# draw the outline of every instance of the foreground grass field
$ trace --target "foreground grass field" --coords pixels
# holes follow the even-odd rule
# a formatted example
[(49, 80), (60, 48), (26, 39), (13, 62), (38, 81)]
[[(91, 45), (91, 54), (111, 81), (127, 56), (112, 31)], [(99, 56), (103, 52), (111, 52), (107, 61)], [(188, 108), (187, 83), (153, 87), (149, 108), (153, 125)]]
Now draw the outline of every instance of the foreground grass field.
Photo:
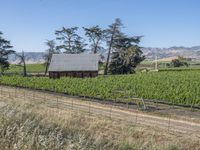
[(140, 125), (132, 125), (102, 117), (90, 115), (84, 113), (67, 110), (60, 110), (48, 107), (41, 102), (32, 103), (24, 99), (16, 101), (7, 99), (6, 100), (0, 99), (0, 149), (5, 150), (10, 150), (17, 149), (24, 150), (43, 149), (41, 150), (53, 149), (57, 150), (64, 149), (81, 149), (85, 150), (92, 149), (108, 149), (113, 150), (117, 149), (122, 150), (134, 150), (138, 149), (149, 150), (189, 150), (187, 149), (198, 150), (200, 147), (199, 138), (193, 135), (181, 134), (171, 134), (164, 130), (157, 129), (148, 127), (144, 127)]
[(110, 99), (114, 101), (122, 101), (127, 102), (134, 101), (130, 98), (124, 98), (127, 97), (133, 97), (151, 99), (155, 99), (173, 103), (176, 104), (192, 105), (200, 106), (200, 71), (196, 70), (192, 71), (184, 71), (162, 72), (139, 73), (131, 75), (109, 76), (101, 76), (97, 78), (87, 78), (83, 79), (75, 78), (63, 78), (56, 80), (51, 79), (47, 78), (37, 77), (28, 77), (24, 78), (19, 76), (9, 77), (4, 76), (0, 78), (0, 84), (6, 85), (26, 87), (36, 89), (48, 90), (53, 91), (70, 94), (70, 95), (87, 96), (104, 99)]

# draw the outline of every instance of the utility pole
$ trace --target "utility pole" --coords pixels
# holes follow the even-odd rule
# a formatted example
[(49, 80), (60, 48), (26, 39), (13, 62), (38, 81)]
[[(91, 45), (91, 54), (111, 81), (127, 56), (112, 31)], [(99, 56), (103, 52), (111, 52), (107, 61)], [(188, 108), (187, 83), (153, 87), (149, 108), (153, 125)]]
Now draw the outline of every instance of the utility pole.
[(155, 71), (158, 71), (158, 58), (156, 54), (155, 59)]

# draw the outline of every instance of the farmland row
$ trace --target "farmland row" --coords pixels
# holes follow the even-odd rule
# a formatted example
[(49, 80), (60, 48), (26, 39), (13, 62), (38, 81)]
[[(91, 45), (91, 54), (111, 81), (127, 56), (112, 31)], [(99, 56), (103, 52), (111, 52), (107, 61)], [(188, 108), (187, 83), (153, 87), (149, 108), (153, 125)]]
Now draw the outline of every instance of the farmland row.
[(139, 73), (132, 75), (108, 76), (103, 76), (96, 78), (87, 78), (83, 79), (75, 78), (63, 78), (55, 80), (43, 77), (22, 77), (18, 76), (8, 77), (0, 77), (0, 84), (5, 85), (25, 87), (29, 88), (45, 90), (53, 91), (62, 93), (66, 93), (72, 95), (82, 96), (86, 96), (103, 99), (109, 99), (115, 101), (119, 101), (128, 102), (133, 101), (132, 97), (161, 100), (172, 103), (176, 104), (193, 105), (200, 106), (200, 71), (194, 71), (191, 72), (187, 71), (182, 71), (180, 72), (165, 72), (143, 73)]

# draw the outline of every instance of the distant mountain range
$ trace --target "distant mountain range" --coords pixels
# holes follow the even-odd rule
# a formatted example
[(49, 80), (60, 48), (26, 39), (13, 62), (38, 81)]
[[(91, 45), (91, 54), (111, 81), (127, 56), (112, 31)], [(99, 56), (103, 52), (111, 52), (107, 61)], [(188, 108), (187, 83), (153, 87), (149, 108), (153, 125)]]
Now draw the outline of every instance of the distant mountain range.
[[(176, 47), (164, 48), (160, 48), (146, 47), (142, 48), (143, 53), (146, 57), (147, 60), (154, 60), (156, 56), (161, 60), (169, 60), (173, 58), (178, 56), (182, 56), (187, 58), (191, 58), (192, 60), (196, 60), (200, 61), (200, 46), (196, 46), (192, 47)], [(44, 63), (44, 53), (42, 52), (25, 52), (27, 65), (28, 64), (40, 63)], [(13, 64), (17, 64), (19, 62), (19, 58), (18, 58), (14, 55), (10, 55), (9, 58), (9, 62)], [(101, 53), (105, 56), (107, 56), (107, 51), (105, 50)]]
[[(44, 63), (44, 53), (42, 52), (25, 52), (26, 59), (26, 63), (28, 64), (43, 63)], [(16, 64), (20, 62), (18, 61), (20, 61), (18, 57), (15, 57), (17, 56), (13, 54), (9, 56), (9, 62), (12, 64)], [(18, 54), (20, 54), (19, 52)]]
[(193, 47), (178, 47), (162, 48), (156, 48), (148, 47), (142, 48), (142, 50), (144, 54), (146, 57), (146, 59), (150, 60), (154, 60), (157, 55), (158, 59), (166, 59), (173, 58), (178, 56), (182, 56), (187, 58), (191, 58), (193, 60), (200, 60), (200, 46), (195, 46)]

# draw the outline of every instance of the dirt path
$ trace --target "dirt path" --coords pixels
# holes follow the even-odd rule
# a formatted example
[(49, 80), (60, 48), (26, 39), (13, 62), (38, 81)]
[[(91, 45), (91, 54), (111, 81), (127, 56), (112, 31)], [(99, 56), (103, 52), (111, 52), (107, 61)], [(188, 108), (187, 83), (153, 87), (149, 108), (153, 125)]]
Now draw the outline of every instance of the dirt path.
[(22, 99), (38, 103), (44, 104), (50, 107), (54, 107), (60, 109), (71, 109), (69, 110), (95, 115), (99, 115), (119, 120), (128, 122), (132, 124), (137, 124), (154, 127), (158, 127), (168, 131), (171, 132), (177, 132), (189, 134), (194, 134), (200, 137), (200, 124), (189, 121), (180, 120), (176, 120), (169, 117), (162, 117), (146, 114), (136, 110), (131, 110), (127, 109), (127, 110), (122, 109), (118, 106), (117, 106), (102, 104), (95, 102), (85, 101), (77, 98), (73, 98), (67, 97), (63, 95), (57, 95), (45, 92), (35, 91), (28, 89), (12, 88), (10, 87), (0, 86), (0, 100), (5, 101), (9, 99), (18, 100), (18, 99)]

